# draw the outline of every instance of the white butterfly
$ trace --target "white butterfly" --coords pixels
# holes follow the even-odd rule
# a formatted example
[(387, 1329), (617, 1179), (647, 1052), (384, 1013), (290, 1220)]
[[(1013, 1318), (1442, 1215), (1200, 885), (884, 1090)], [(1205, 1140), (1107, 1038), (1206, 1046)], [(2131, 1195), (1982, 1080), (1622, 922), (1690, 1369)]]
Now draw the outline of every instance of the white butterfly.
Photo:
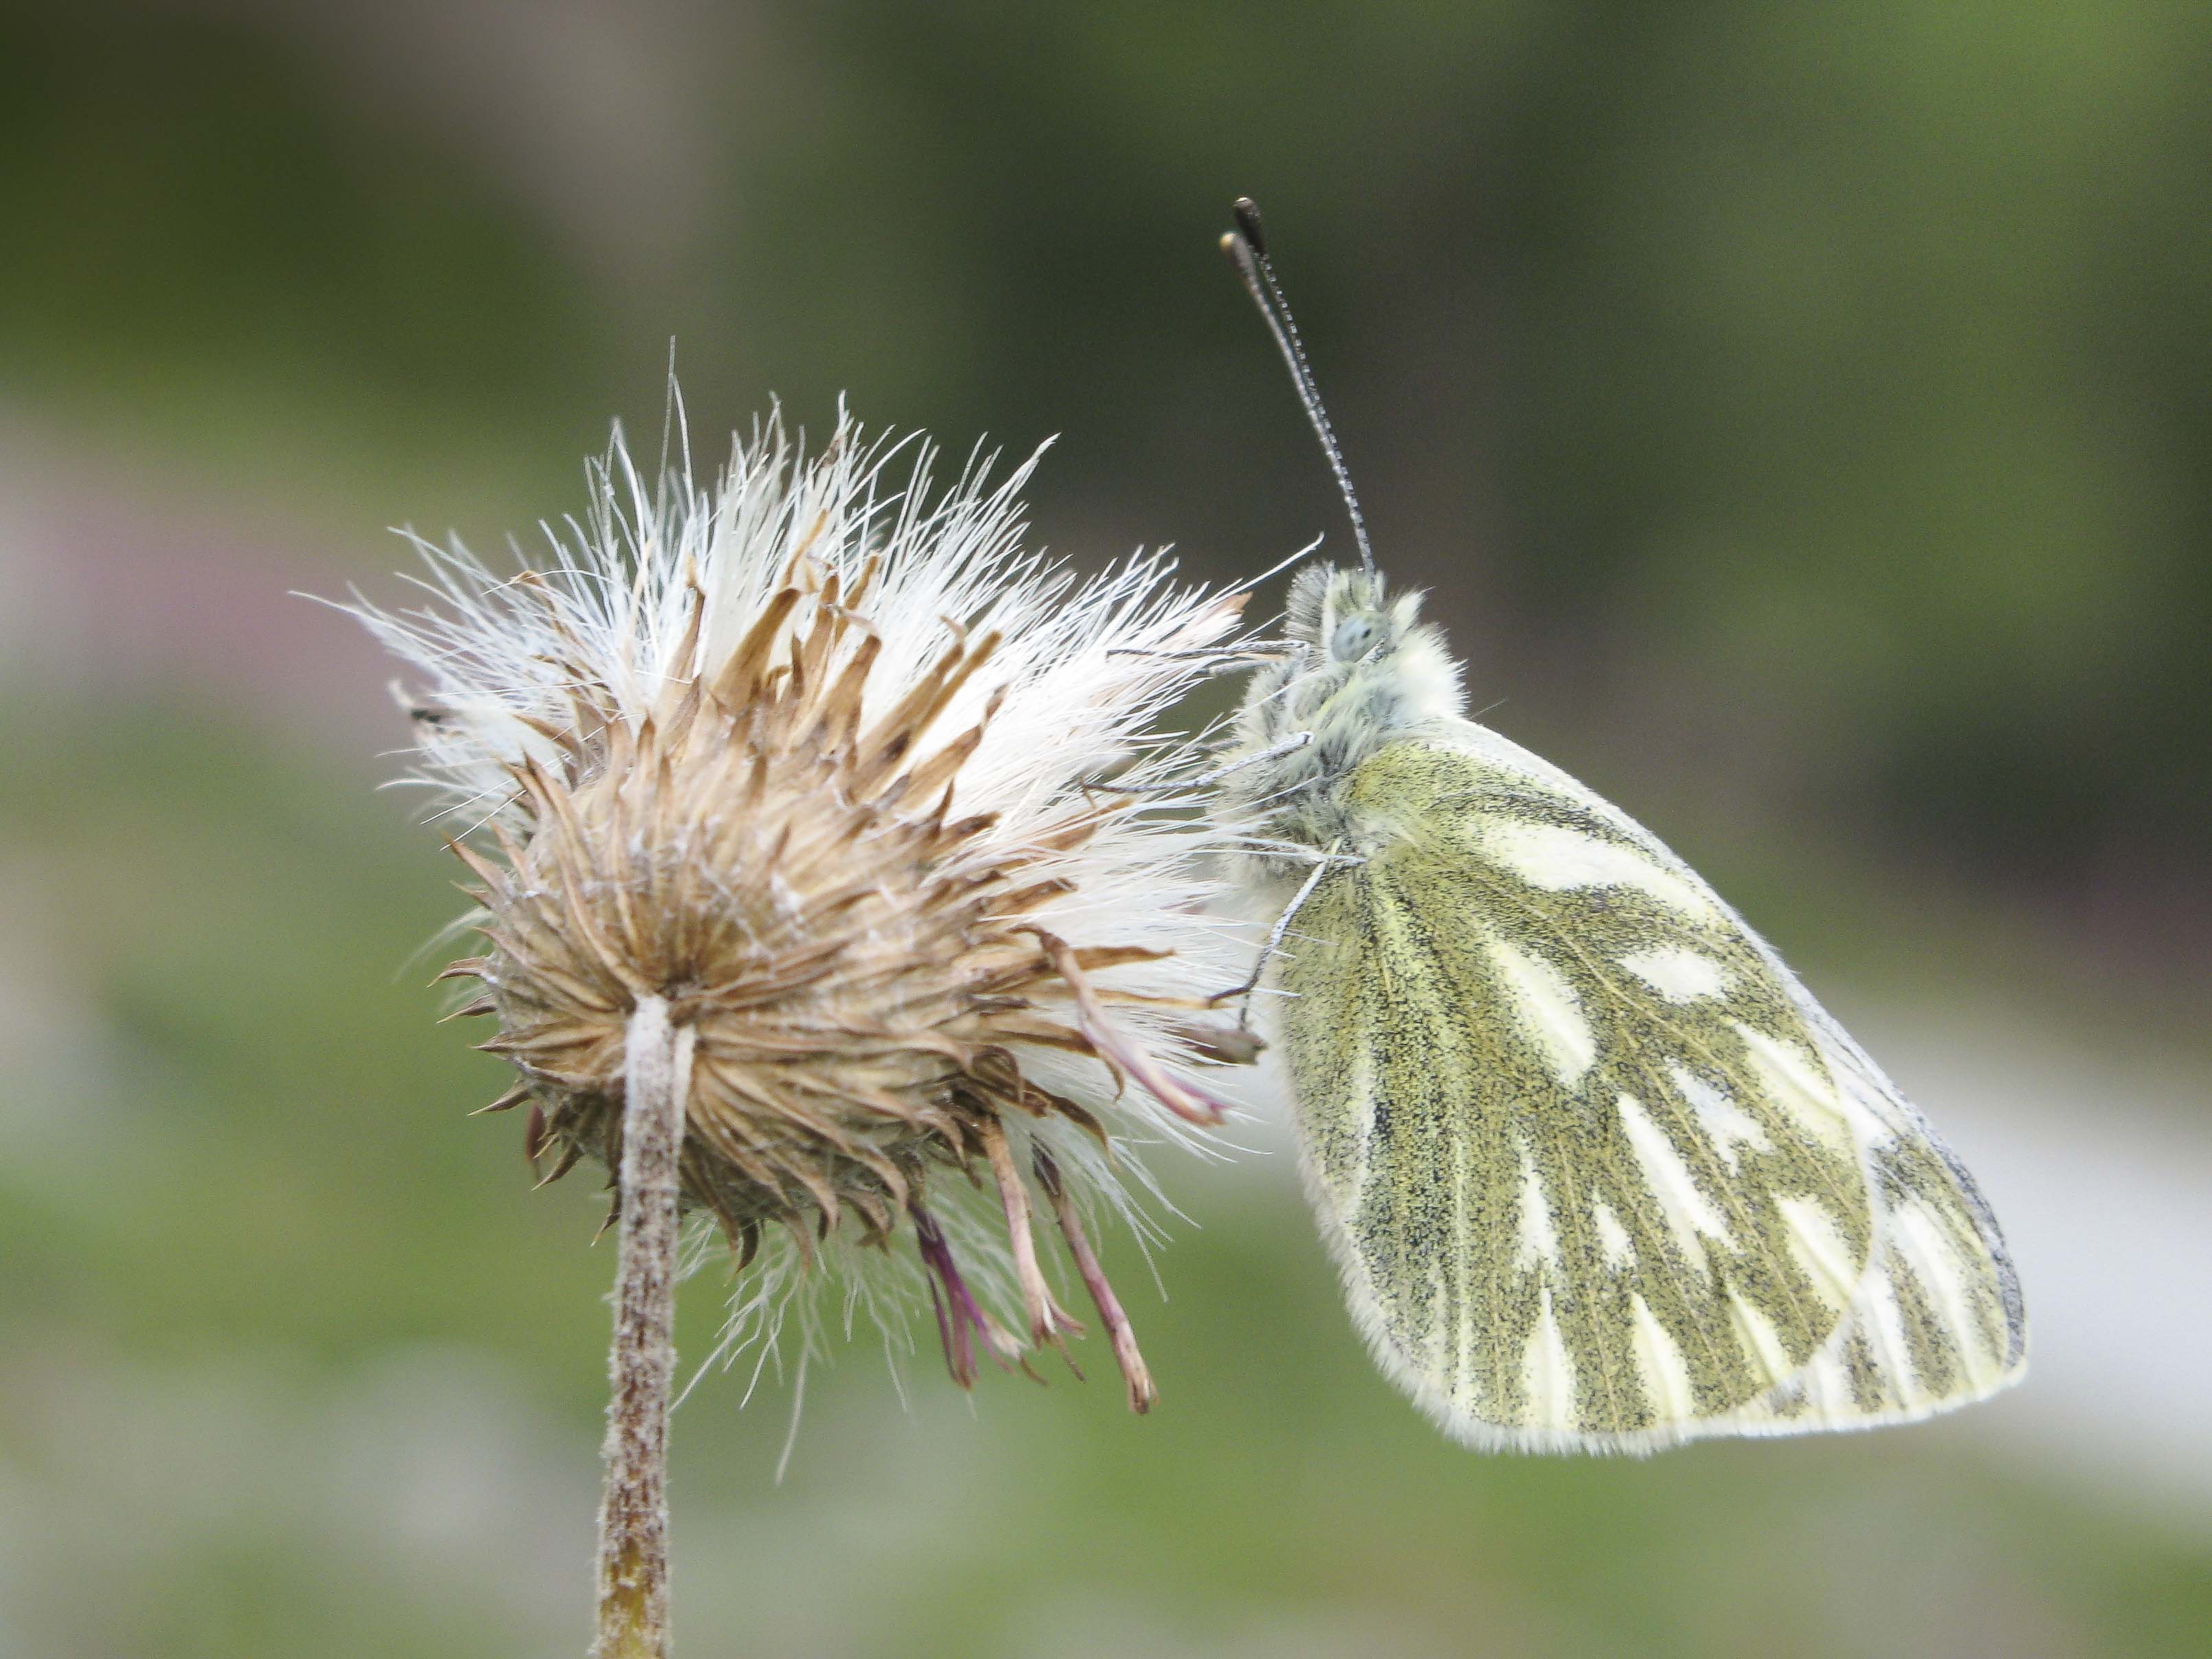
[(1351, 508), (1364, 568), (1307, 568), (1293, 584), (1280, 658), (1254, 678), (1219, 785), (1224, 806), (1267, 851), (1247, 860), (1249, 883), (1281, 908), (1255, 984), (1271, 969), (1307, 1182), (1358, 1322), (1384, 1369), (1455, 1437), (1481, 1448), (1643, 1452), (1701, 1436), (1782, 1434), (1911, 1421), (1993, 1394), (2023, 1374), (2026, 1326), (2019, 1285), (1995, 1218), (1970, 1175), (1877, 1067), (1733, 910), (1649, 832), (1559, 769), (1465, 717), (1457, 668), (1413, 596), (1387, 594), (1249, 201), (1237, 204), (1240, 233), (1224, 239), (1289, 362)]

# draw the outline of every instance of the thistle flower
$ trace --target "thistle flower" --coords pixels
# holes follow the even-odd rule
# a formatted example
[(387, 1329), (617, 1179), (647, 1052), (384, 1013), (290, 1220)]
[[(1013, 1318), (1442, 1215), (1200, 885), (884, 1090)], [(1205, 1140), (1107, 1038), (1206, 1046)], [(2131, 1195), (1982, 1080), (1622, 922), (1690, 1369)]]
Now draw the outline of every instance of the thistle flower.
[[(868, 443), (843, 416), (823, 455), (809, 462), (777, 415), (755, 432), (712, 489), (680, 473), (649, 486), (619, 442), (589, 471), (590, 515), (548, 533), (555, 560), (499, 576), (460, 547), (422, 544), (430, 603), (407, 611), (356, 610), (426, 684), (404, 697), (418, 735), (419, 776), (470, 831), (450, 843), (474, 874), (484, 951), (446, 969), (485, 989), (460, 1012), (495, 1015), (517, 1085), (485, 1110), (529, 1105), (528, 1150), (562, 1176), (582, 1157), (618, 1166), (625, 1024), (641, 995), (660, 995), (696, 1042), (681, 1158), (684, 1201), (715, 1218), (743, 1266), (775, 1238), (802, 1269), (835, 1241), (881, 1255), (908, 1233), (934, 1287), (955, 1376), (972, 1380), (973, 1339), (1011, 1359), (1022, 1347), (989, 1310), (1011, 1285), (1032, 1344), (1073, 1328), (1037, 1268), (1030, 1218), (1040, 1199), (1101, 1299), (1080, 1218), (1101, 1198), (1126, 1211), (1132, 1139), (1176, 1139), (1221, 1116), (1206, 998), (1238, 974), (1234, 945), (1209, 916), (1211, 831), (1158, 811), (1182, 757), (1158, 749), (1152, 722), (1205, 672), (1203, 647), (1234, 625), (1237, 598), (1170, 586), (1164, 559), (1139, 556), (1089, 584), (1022, 550), (1019, 495), (1036, 457), (993, 485), (984, 462), (933, 497), (927, 444)], [(953, 1242), (983, 1249), (958, 1194), (967, 1176), (1000, 1188), (1000, 1241), (963, 1269)], [(1101, 1304), (1139, 1410), (1152, 1392), (1120, 1317)]]
[[(483, 949), (447, 969), (483, 988), (460, 1012), (493, 1016), (517, 1085), (485, 1110), (528, 1105), (527, 1151), (556, 1176), (591, 1158), (627, 1193), (652, 1111), (667, 1111), (665, 1220), (672, 1240), (676, 1201), (716, 1223), (746, 1273), (732, 1337), (770, 1342), (794, 1304), (811, 1337), (822, 1304), (793, 1292), (835, 1280), (890, 1324), (926, 1288), (954, 1379), (970, 1384), (981, 1354), (1009, 1365), (1080, 1330), (1048, 1278), (1036, 1237), (1040, 1210), (1093, 1303), (1137, 1411), (1155, 1390), (1085, 1226), (1101, 1210), (1133, 1212), (1126, 1181), (1146, 1182), (1133, 1142), (1191, 1138), (1220, 1116), (1207, 997), (1237, 975), (1234, 941), (1207, 915), (1212, 830), (1161, 808), (1190, 763), (1152, 732), (1235, 622), (1235, 599), (1173, 586), (1160, 557), (1137, 557), (1089, 583), (1021, 550), (1018, 493), (1036, 459), (994, 484), (984, 462), (933, 494), (927, 445), (868, 443), (843, 416), (816, 459), (771, 416), (708, 488), (683, 468), (648, 482), (617, 442), (589, 474), (590, 513), (547, 533), (553, 559), (498, 575), (460, 547), (423, 544), (428, 603), (397, 612), (356, 602), (356, 613), (422, 680), (408, 697), (420, 763), (471, 873)], [(663, 1240), (638, 1244), (640, 1274), (673, 1272)], [(641, 1308), (665, 1302), (665, 1286), (640, 1285)]]

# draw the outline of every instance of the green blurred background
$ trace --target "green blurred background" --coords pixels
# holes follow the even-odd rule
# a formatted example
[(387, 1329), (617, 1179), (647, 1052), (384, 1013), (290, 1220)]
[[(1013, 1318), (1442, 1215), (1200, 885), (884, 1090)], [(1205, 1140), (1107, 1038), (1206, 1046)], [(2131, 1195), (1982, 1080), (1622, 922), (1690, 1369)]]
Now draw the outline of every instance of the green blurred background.
[[(789, 1476), (772, 1485), (790, 1396), (710, 1377), (677, 1419), (678, 1628), (685, 1655), (2201, 1654), (2212, 1611), (2212, 1039), (2206, 1035), (2212, 736), (2212, 15), (2200, 3), (1473, 3), (714, 4), (711, 0), (184, 0), (79, 4), (0, 12), (0, 1654), (33, 1656), (562, 1655), (583, 1645), (610, 1255), (586, 1182), (532, 1195), (510, 1121), (464, 1121), (502, 1072), (443, 1030), (417, 950), (455, 908), (447, 860), (386, 778), (404, 732), (366, 641), (289, 589), (397, 595), (395, 522), (494, 546), (582, 502), (579, 462), (618, 415), (650, 438), (672, 335), (703, 459), (775, 392), (817, 428), (845, 391), (867, 422), (1057, 447), (1034, 492), (1036, 538), (1086, 564), (1166, 540), (1208, 577), (1251, 574), (1341, 520), (1279, 369), (1212, 243), (1237, 191), (1261, 198), (1389, 568), (1431, 586), (1490, 720), (1637, 811), (1732, 894), (1885, 1058), (1980, 1170), (2019, 1247), (2038, 1333), (2027, 1388), (1951, 1420), (1866, 1437), (1702, 1447), (1640, 1464), (1486, 1460), (1447, 1446), (1370, 1370), (1310, 1231), (1278, 1129), (1237, 1168), (1165, 1171), (1192, 1216), (1133, 1310), (1165, 1403), (1133, 1420), (1113, 1387), (985, 1381), (971, 1407), (922, 1354), (902, 1409), (867, 1342), (815, 1372)], [(707, 1351), (720, 1296), (714, 1269), (686, 1291), (686, 1351)]]

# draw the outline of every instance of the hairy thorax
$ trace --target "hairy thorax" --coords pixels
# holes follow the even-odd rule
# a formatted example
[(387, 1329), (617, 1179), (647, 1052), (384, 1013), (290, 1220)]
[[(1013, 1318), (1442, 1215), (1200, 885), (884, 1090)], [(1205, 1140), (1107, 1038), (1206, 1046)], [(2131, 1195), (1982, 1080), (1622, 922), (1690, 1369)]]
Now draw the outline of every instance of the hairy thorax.
[(1421, 629), (1396, 646), (1351, 663), (1285, 664), (1255, 682), (1240, 724), (1238, 745), (1225, 759), (1235, 769), (1224, 781), (1224, 803), (1247, 827), (1253, 842), (1248, 872), (1271, 887), (1300, 880), (1317, 852), (1362, 858), (1374, 855), (1400, 833), (1395, 815), (1357, 782), (1364, 768), (1389, 746), (1432, 736), (1458, 714), (1459, 692), (1448, 671), (1437, 672), (1437, 648)]

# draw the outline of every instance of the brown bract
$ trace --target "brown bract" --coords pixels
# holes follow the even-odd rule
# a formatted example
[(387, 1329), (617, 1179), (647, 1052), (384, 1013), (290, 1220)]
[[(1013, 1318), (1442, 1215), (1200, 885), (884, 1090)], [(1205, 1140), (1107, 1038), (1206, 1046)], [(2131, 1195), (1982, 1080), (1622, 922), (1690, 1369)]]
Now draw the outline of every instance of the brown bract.
[[(1073, 889), (1079, 850), (1126, 801), (1072, 792), (1066, 811), (1013, 838), (990, 817), (958, 812), (960, 775), (998, 707), (942, 738), (936, 726), (1000, 643), (950, 625), (943, 652), (908, 684), (869, 698), (879, 642), (866, 617), (872, 562), (847, 586), (801, 554), (734, 649), (688, 680), (666, 685), (648, 716), (632, 724), (580, 648), (562, 667), (575, 708), (568, 726), (539, 725), (547, 757), (518, 764), (515, 827), (494, 823), (500, 859), (454, 845), (477, 877), (487, 951), (447, 970), (483, 980), (489, 994), (464, 1011), (496, 1015), (501, 1032), (483, 1047), (510, 1060), (522, 1079), (494, 1109), (531, 1103), (530, 1152), (556, 1159), (549, 1181), (587, 1155), (613, 1170), (621, 1158), (624, 1028), (639, 996), (660, 995), (696, 1037), (681, 1164), (683, 1200), (717, 1217), (743, 1267), (769, 1226), (787, 1227), (804, 1249), (843, 1224), (880, 1246), (910, 1219), (937, 1304), (949, 1364), (963, 1385), (973, 1377), (976, 1340), (1003, 1360), (1023, 1350), (971, 1295), (927, 1200), (929, 1180), (953, 1172), (998, 1186), (1034, 1344), (1079, 1328), (1053, 1301), (1030, 1233), (1034, 1178), (1106, 1323), (1139, 1410), (1152, 1388), (1049, 1156), (1016, 1157), (1008, 1121), (1060, 1116), (1105, 1140), (1091, 1112), (1024, 1077), (1022, 1055), (1048, 1048), (1091, 1056), (1194, 1121), (1216, 1121), (1221, 1109), (1115, 1030), (1107, 1006), (1139, 998), (1092, 982), (1092, 974), (1161, 954), (1141, 947), (1067, 943), (1039, 925), (1037, 912)], [(689, 635), (671, 660), (697, 664), (704, 600), (693, 586)]]

